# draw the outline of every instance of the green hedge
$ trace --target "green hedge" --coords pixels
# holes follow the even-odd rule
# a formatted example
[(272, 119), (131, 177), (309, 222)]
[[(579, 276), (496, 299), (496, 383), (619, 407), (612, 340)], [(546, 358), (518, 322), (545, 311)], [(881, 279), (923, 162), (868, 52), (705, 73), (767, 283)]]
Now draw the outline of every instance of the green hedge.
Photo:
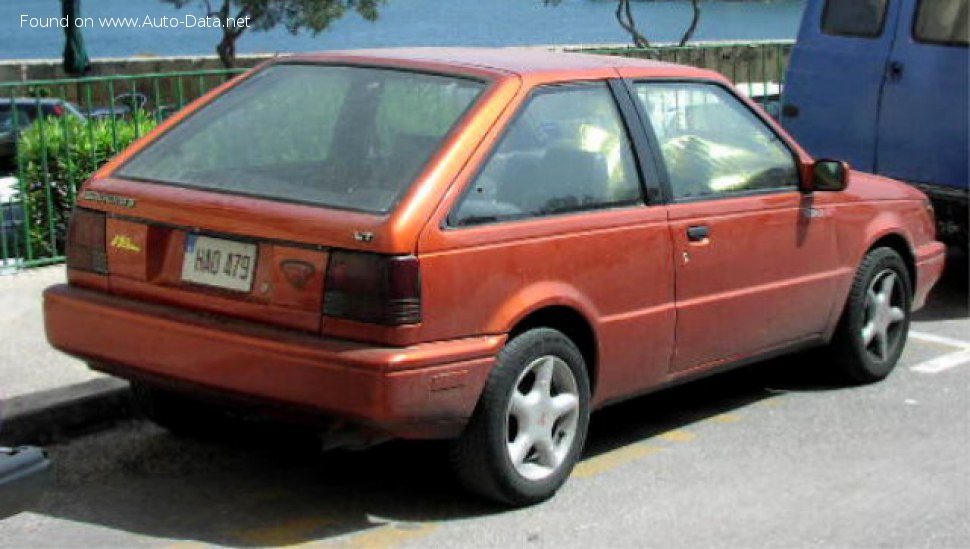
[(82, 119), (71, 117), (40, 119), (22, 132), (18, 140), (18, 174), (25, 196), (17, 196), (23, 201), (33, 259), (63, 255), (63, 244), (67, 223), (77, 190), (91, 174), (140, 136), (154, 128), (156, 121), (149, 113), (137, 112), (128, 118)]

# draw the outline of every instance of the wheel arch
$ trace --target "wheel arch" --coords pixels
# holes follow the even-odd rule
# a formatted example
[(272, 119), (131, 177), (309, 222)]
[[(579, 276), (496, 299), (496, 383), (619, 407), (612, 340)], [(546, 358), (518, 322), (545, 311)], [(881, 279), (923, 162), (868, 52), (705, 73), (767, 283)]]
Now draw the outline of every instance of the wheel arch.
[(863, 257), (875, 249), (882, 247), (887, 247), (897, 252), (903, 260), (910, 278), (911, 290), (914, 291), (917, 285), (917, 273), (915, 255), (909, 241), (901, 234), (894, 232), (888, 232), (878, 237), (867, 249)]
[(592, 323), (578, 309), (565, 305), (547, 305), (531, 311), (516, 322), (509, 331), (509, 340), (531, 329), (543, 327), (555, 329), (561, 332), (577, 345), (585, 361), (589, 378), (591, 394), (595, 394), (599, 371), (598, 356), (599, 358), (598, 339)]

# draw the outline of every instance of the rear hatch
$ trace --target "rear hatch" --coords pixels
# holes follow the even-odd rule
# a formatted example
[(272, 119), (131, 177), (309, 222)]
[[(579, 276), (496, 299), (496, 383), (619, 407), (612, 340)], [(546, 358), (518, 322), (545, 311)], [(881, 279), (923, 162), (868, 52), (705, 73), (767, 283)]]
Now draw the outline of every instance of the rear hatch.
[(93, 180), (81, 191), (68, 241), (68, 263), (73, 269), (107, 274), (111, 293), (311, 332), (320, 332), (322, 315), (386, 325), (412, 324), (420, 321), (420, 286), (416, 258), (355, 251), (365, 248), (446, 138), (485, 87), (482, 82), (461, 77), (368, 67), (279, 63), (255, 73), (160, 134), (108, 176)]

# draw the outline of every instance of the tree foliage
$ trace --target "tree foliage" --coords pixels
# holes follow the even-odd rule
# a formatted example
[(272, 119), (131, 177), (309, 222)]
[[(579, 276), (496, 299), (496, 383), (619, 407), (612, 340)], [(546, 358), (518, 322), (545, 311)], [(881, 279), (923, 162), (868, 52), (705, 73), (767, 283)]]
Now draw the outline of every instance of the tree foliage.
[(235, 65), (236, 49), (236, 42), (241, 35), (248, 30), (263, 31), (282, 26), (293, 35), (305, 30), (315, 35), (327, 29), (333, 21), (341, 18), (349, 11), (355, 11), (368, 21), (377, 20), (379, 6), (388, 0), (220, 0), (161, 0), (178, 8), (193, 4), (201, 5), (205, 11), (206, 16), (219, 19), (223, 23), (230, 19), (237, 21), (248, 17), (248, 26), (225, 25), (221, 26), (222, 38), (215, 49), (226, 68)]
[(144, 111), (136, 111), (128, 117), (85, 119), (65, 116), (61, 118), (49, 117), (38, 119), (19, 136), (17, 144), (18, 165), (22, 168), (19, 174), (26, 193), (16, 196), (24, 204), (27, 224), (30, 228), (29, 239), (34, 258), (53, 257), (62, 253), (67, 224), (77, 190), (96, 170), (138, 138), (152, 130), (157, 122), (153, 115)]

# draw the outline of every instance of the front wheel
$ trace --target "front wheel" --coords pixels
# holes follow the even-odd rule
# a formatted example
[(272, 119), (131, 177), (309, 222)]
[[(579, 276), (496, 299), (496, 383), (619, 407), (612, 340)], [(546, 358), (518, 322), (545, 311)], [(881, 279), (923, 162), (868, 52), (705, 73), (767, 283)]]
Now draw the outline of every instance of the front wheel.
[(524, 332), (509, 342), (498, 357), (498, 363), (491, 373), (475, 412), (465, 431), (452, 447), (452, 463), (459, 478), (468, 489), (487, 498), (510, 505), (528, 505), (548, 499), (564, 484), (580, 455), (588, 429), (590, 390), (584, 359), (575, 344), (561, 332), (546, 327)]
[(909, 329), (912, 294), (910, 276), (905, 264), (897, 252), (889, 248), (878, 248), (869, 252), (863, 260), (854, 279), (846, 305), (832, 344), (832, 349), (844, 373), (853, 381), (860, 383), (871, 383), (885, 378), (895, 367), (903, 350)]

